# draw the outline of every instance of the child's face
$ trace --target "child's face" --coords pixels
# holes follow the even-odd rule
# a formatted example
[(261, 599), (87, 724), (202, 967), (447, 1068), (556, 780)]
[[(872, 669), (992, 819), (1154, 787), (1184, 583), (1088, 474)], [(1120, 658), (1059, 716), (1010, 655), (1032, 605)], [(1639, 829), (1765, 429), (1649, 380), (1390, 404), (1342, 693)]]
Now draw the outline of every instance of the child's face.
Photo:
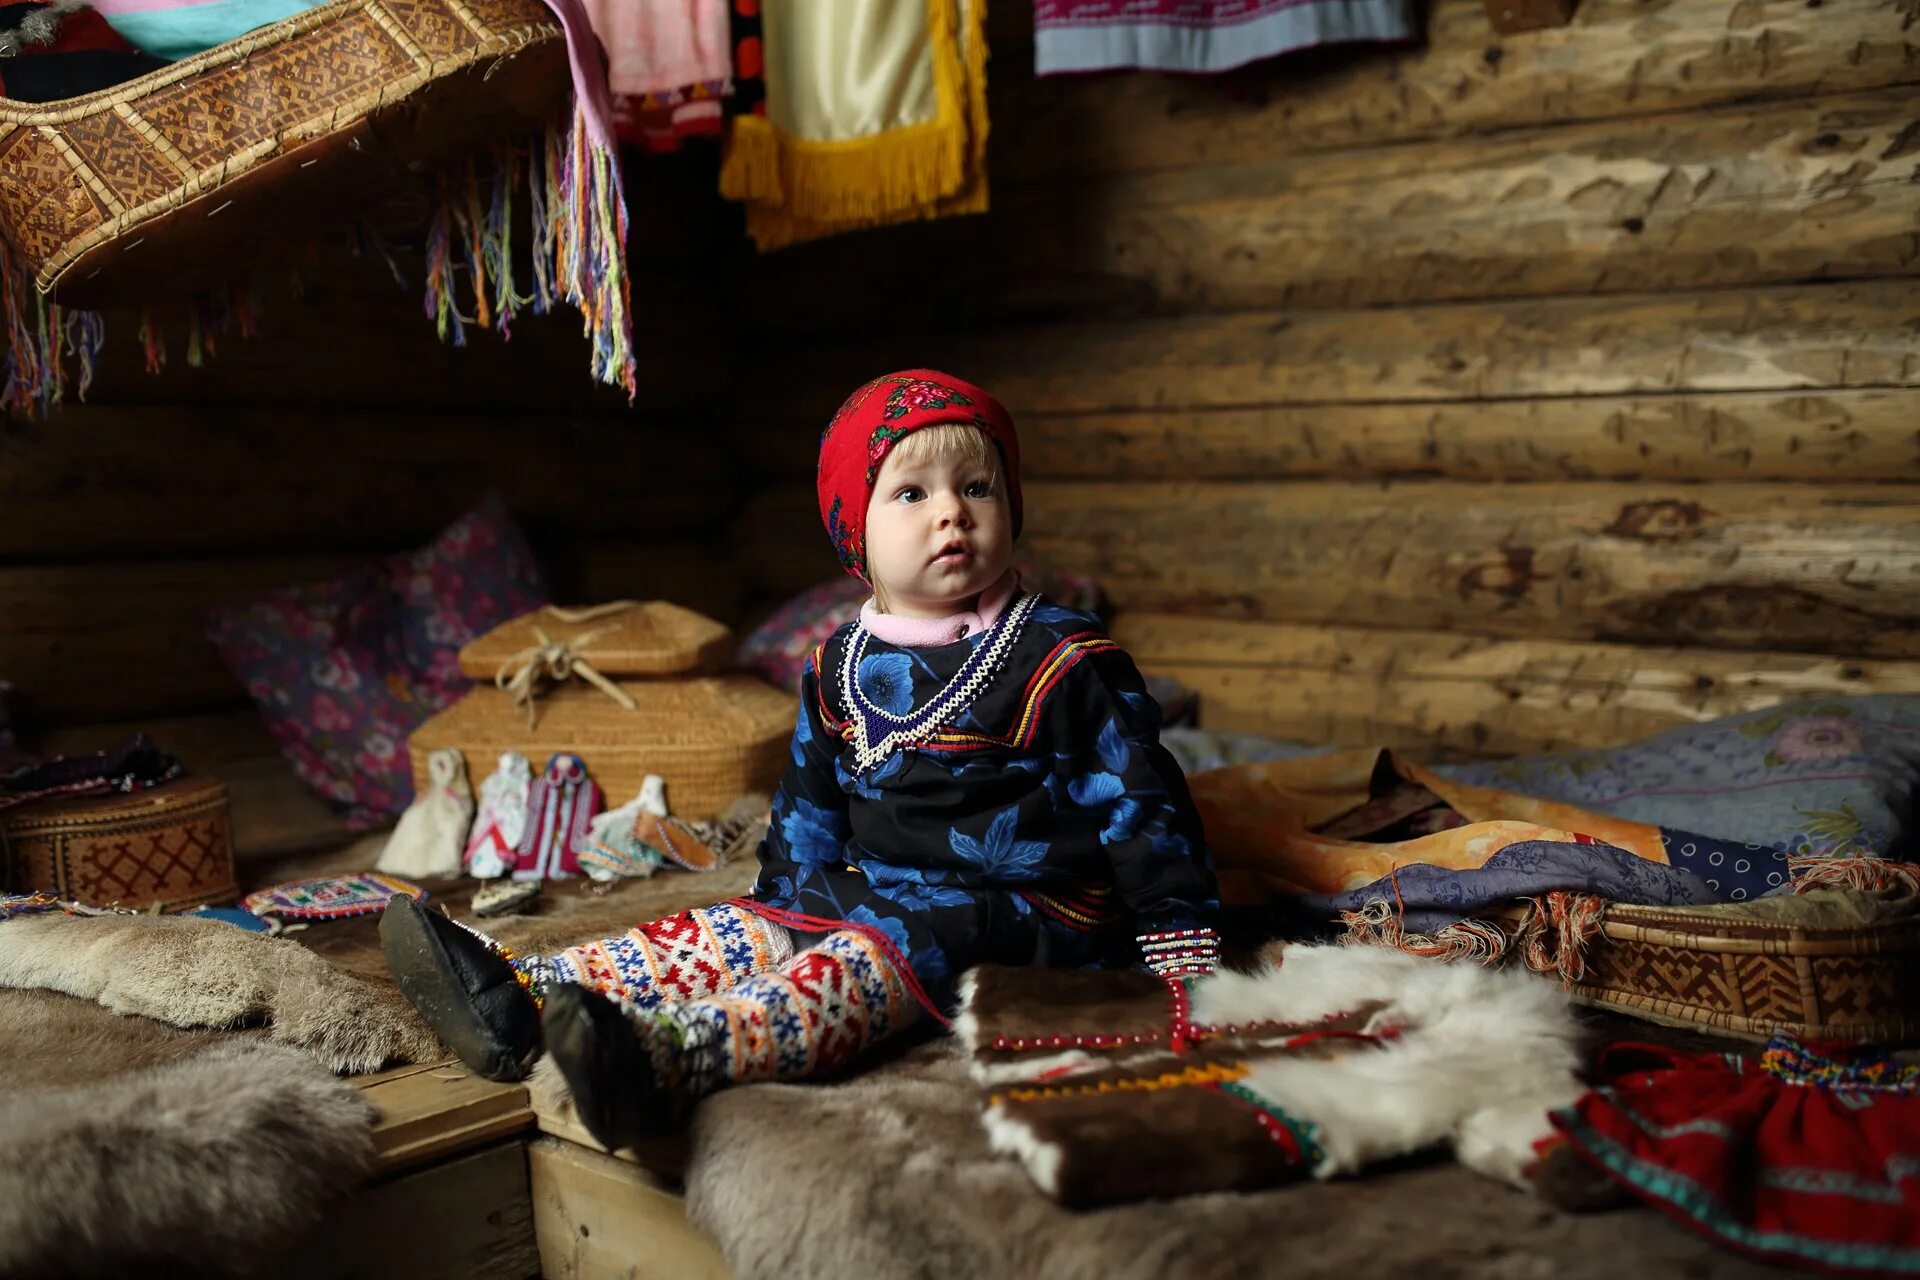
[(885, 592), (888, 611), (907, 617), (939, 618), (965, 607), (1008, 571), (1012, 552), (1011, 518), (1001, 484), (990, 467), (967, 460), (934, 458), (910, 461), (898, 449), (887, 456), (877, 477), (867, 516), (866, 547), (869, 574)]

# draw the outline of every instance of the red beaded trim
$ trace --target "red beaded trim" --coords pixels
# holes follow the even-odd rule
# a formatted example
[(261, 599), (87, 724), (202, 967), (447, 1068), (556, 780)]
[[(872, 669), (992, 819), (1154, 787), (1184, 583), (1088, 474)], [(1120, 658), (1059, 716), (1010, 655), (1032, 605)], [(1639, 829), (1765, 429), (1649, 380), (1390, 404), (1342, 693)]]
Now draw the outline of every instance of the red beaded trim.
[[(1013, 1051), (1076, 1048), (1115, 1048), (1158, 1043), (1165, 1039), (1165, 1032), (1154, 1031), (1137, 1033), (1107, 1033), (1088, 1035), (1042, 1035), (1026, 1037), (995, 1036), (990, 1045), (994, 1050)], [(1245, 1023), (1209, 1024), (1186, 1023), (1188, 1038), (1193, 1043), (1222, 1036), (1252, 1035), (1298, 1024), (1268, 1019)], [(1325, 1029), (1305, 1031), (1287, 1041), (1286, 1048), (1324, 1038), (1388, 1039), (1398, 1034), (1396, 1027), (1372, 1033)], [(1181, 988), (1184, 996), (1184, 985), (1174, 979), (1169, 985)], [(1335, 1019), (1350, 1015), (1338, 1014)]]

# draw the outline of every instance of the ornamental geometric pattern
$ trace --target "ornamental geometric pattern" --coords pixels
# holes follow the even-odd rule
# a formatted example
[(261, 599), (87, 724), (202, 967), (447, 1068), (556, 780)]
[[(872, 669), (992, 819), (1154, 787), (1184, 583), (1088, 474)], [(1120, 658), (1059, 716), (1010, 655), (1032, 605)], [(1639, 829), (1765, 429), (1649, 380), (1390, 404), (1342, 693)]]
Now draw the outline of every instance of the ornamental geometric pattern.
[(438, 59), (480, 46), (480, 38), (442, 4), (426, 0), (382, 0), (382, 6), (407, 32), (428, 57)]
[[(542, 0), (328, 0), (318, 6), (147, 76), (70, 103), (32, 104), (0, 100), (0, 236), (13, 250), (19, 267), (44, 293), (70, 274), (97, 282), (71, 295), (79, 306), (145, 289), (144, 258), (121, 259), (112, 246), (135, 243), (146, 224), (190, 204), (212, 213), (238, 205), (219, 226), (247, 225), (252, 211), (288, 196), (287, 186), (325, 204), (324, 180), (281, 171), (264, 184), (235, 185), (261, 162), (291, 147), (331, 137), (340, 146), (357, 123), (419, 108), (416, 97), (431, 92), (434, 111), (480, 113), (492, 128), (546, 129), (567, 88), (563, 59), (520, 55), (562, 49), (563, 32)], [(457, 130), (385, 135), (376, 128), (371, 138), (408, 166), (444, 163), (470, 152), (473, 142)], [(225, 242), (174, 234), (175, 252), (205, 263), (222, 257)], [(123, 210), (106, 209), (94, 191), (107, 191)], [(398, 41), (402, 31), (419, 52), (411, 55)], [(482, 64), (486, 75), (464, 73)]]
[(1765, 950), (1721, 950), (1722, 937), (1704, 936), (1698, 945), (1678, 946), (1645, 938), (1601, 937), (1590, 946), (1587, 973), (1572, 993), (1583, 1002), (1750, 1035), (1767, 1035), (1779, 1029), (1810, 1037), (1902, 1041), (1920, 1032), (1920, 923), (1909, 921), (1854, 930), (1811, 931), (1791, 938), (1782, 931), (1731, 930), (1725, 941), (1738, 946), (1760, 940)]
[(65, 137), (124, 207), (133, 208), (162, 197), (178, 186), (183, 176), (118, 114), (106, 111), (77, 119), (66, 126)]
[(170, 900), (225, 873), (227, 843), (225, 818), (208, 818), (167, 829), (70, 842), (66, 850), (72, 892), (86, 902), (124, 902), (141, 906), (154, 900)]
[(102, 222), (104, 213), (90, 191), (73, 177), (70, 166), (52, 141), (38, 128), (22, 127), (0, 146), (0, 212), (4, 213), (10, 238), (23, 257), (34, 262)]
[(319, 118), (363, 95), (370, 86), (413, 73), (414, 63), (368, 14), (360, 12), (291, 40), (260, 50), (255, 56), (177, 83), (132, 103), (134, 110), (151, 124), (199, 170), (207, 169), (243, 150)]

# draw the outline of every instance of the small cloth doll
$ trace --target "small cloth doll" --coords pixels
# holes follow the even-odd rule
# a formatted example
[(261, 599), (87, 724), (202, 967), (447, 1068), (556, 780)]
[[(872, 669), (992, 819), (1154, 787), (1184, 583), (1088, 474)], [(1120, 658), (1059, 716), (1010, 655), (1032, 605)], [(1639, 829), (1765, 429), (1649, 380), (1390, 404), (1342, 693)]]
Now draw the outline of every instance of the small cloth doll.
[(635, 799), (625, 805), (600, 813), (590, 824), (587, 843), (578, 856), (579, 866), (596, 882), (607, 883), (618, 879), (650, 877), (665, 861), (661, 850), (637, 838), (634, 826), (643, 813), (659, 817), (666, 816), (664, 779), (657, 775), (647, 775)]
[(558, 752), (551, 757), (541, 778), (534, 782), (529, 799), (530, 820), (511, 873), (515, 879), (557, 879), (580, 873), (579, 853), (587, 846), (591, 819), (602, 809), (602, 790), (589, 776), (584, 762), (576, 755)]
[(478, 813), (465, 852), (467, 874), (483, 880), (503, 876), (515, 862), (527, 828), (529, 798), (532, 781), (530, 764), (524, 755), (516, 751), (506, 751), (500, 755), (496, 769), (482, 784)]
[(461, 752), (453, 748), (433, 751), (428, 760), (429, 786), (404, 812), (376, 863), (376, 870), (386, 874), (414, 878), (454, 877), (461, 873), (462, 853), (475, 809)]

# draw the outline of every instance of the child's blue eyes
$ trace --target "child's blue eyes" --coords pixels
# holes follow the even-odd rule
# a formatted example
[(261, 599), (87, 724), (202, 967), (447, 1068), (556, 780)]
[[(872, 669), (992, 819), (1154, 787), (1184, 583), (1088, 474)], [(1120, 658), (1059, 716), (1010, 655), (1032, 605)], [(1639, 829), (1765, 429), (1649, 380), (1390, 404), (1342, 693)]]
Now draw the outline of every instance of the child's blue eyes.
[[(994, 487), (991, 482), (977, 481), (967, 485), (964, 491), (968, 498), (979, 500), (994, 496)], [(895, 500), (914, 504), (925, 499), (927, 493), (919, 486), (905, 486), (896, 492)]]

